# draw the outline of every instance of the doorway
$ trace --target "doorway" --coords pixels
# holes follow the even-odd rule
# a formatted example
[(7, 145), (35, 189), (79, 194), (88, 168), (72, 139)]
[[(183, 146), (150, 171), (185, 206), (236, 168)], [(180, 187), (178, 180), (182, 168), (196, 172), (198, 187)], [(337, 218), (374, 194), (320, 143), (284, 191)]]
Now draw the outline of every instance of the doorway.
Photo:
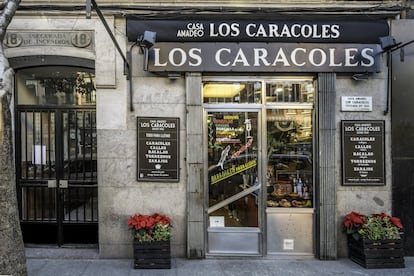
[(314, 167), (313, 136), (315, 82), (312, 77), (290, 78), (263, 78), (205, 79), (203, 86), (204, 119), (206, 159), (208, 170), (206, 185), (207, 205), (207, 254), (231, 256), (241, 255), (256, 256), (301, 255), (312, 256), (314, 252)]
[(38, 244), (94, 244), (98, 242), (97, 150), (96, 119), (95, 103), (96, 93), (93, 70), (74, 67), (55, 66), (22, 69), (16, 72), (16, 177), (20, 219), (24, 242)]
[(259, 112), (233, 111), (226, 112), (208, 112), (208, 174), (208, 207), (209, 226), (208, 231), (208, 254), (234, 254), (255, 255), (261, 252), (260, 239), (261, 233), (259, 225), (259, 210), (261, 210), (260, 187), (258, 168), (259, 167), (258, 144), (259, 139), (258, 132)]

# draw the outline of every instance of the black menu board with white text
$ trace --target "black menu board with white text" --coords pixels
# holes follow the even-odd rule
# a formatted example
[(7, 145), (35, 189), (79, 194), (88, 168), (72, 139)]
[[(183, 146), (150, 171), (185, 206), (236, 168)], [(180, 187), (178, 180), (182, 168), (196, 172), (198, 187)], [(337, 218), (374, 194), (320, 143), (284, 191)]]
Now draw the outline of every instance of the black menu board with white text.
[(385, 144), (384, 133), (384, 121), (378, 120), (359, 121), (341, 121), (342, 133), (342, 185), (385, 185), (385, 170), (384, 155)]
[(142, 181), (179, 182), (179, 118), (149, 117), (138, 117), (137, 120), (137, 180)]

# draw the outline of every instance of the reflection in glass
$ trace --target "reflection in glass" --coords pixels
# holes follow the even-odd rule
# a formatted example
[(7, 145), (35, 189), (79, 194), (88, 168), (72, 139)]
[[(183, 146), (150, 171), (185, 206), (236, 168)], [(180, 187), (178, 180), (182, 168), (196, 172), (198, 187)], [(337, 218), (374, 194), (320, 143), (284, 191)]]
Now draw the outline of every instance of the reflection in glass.
[(208, 114), (208, 153), (209, 171), (208, 175), (209, 179), (209, 217), (223, 218), (223, 224), (218, 226), (229, 227), (258, 227), (258, 201), (259, 187), (257, 171), (258, 162), (257, 151), (257, 130), (258, 118), (257, 113), (247, 112), (215, 112)]
[(71, 222), (98, 222), (98, 200), (97, 189), (93, 189), (89, 187), (79, 187), (75, 189), (68, 189), (63, 191), (63, 197), (64, 221)]
[(64, 178), (72, 180), (96, 180), (97, 176), (97, 147), (96, 124), (96, 112), (93, 110), (78, 110), (74, 111), (69, 111), (63, 114), (64, 148), (63, 152), (64, 156)]
[(16, 72), (16, 80), (18, 93), (17, 98), (20, 105), (79, 105), (94, 105), (96, 102), (96, 98), (95, 75), (93, 70), (82, 68), (58, 66), (52, 67), (40, 67), (23, 69)]
[(22, 197), (21, 204), (21, 210), (22, 220), (31, 221), (52, 221), (56, 220), (56, 195), (55, 191), (46, 187), (22, 187), (21, 190)]
[(312, 207), (313, 193), (312, 141), (312, 109), (272, 109), (267, 111), (267, 156), (268, 160), (267, 173), (267, 188), (268, 194), (267, 207)]
[(40, 111), (36, 112), (32, 111), (20, 112), (20, 123), (21, 143), (22, 145), (20, 154), (21, 156), (21, 173), (23, 179), (28, 179), (53, 178), (56, 176), (55, 167), (55, 113), (51, 111)]
[(312, 80), (289, 80), (284, 81), (282, 80), (280, 81), (270, 82), (266, 84), (266, 103), (279, 102), (296, 102), (305, 103), (307, 102), (312, 103), (314, 99), (314, 86)]

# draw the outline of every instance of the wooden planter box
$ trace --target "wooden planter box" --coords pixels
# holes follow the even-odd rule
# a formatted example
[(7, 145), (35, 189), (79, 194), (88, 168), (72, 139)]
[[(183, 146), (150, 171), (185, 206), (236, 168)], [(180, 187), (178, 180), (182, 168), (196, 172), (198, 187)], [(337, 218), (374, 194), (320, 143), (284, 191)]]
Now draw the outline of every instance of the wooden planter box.
[(134, 241), (133, 245), (134, 251), (134, 269), (171, 269), (171, 256), (170, 241), (144, 242), (140, 242)]
[(348, 237), (349, 258), (353, 261), (368, 269), (377, 268), (405, 268), (404, 257), (403, 239), (393, 240), (368, 240), (362, 239), (358, 240), (358, 241), (351, 237)]

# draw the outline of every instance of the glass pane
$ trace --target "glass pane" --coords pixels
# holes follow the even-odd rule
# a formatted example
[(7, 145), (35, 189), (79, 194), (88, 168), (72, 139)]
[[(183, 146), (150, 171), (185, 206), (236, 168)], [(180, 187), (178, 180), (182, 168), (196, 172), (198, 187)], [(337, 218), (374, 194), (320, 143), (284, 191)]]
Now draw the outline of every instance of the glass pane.
[(53, 67), (42, 67), (22, 69), (16, 72), (16, 79), (18, 104), (23, 105), (95, 105), (96, 99), (95, 75), (93, 70), (88, 69), (62, 66), (55, 66)]
[(268, 155), (267, 174), (267, 190), (268, 194), (267, 207), (312, 207), (313, 191), (312, 140), (313, 135), (312, 130), (312, 110), (308, 109), (276, 109), (267, 111), (267, 151)]
[(63, 113), (64, 161), (64, 175), (65, 179), (74, 180), (96, 180), (97, 176), (97, 147), (96, 124), (96, 112), (89, 110), (77, 110)]
[(207, 82), (203, 84), (203, 99), (204, 103), (261, 103), (262, 83), (260, 82)]
[(297, 102), (304, 103), (309, 102), (309, 103), (313, 102), (314, 98), (314, 88), (312, 80), (288, 80), (284, 81), (280, 80), (282, 81), (277, 81), (266, 84), (266, 103), (279, 102)]
[(22, 220), (39, 221), (52, 221), (56, 220), (56, 200), (55, 189), (50, 189), (46, 187), (42, 187), (39, 185), (30, 185), (32, 186), (22, 187), (22, 201), (21, 199)]
[(97, 188), (89, 187), (74, 187), (74, 188), (63, 190), (63, 199), (64, 221), (75, 222), (79, 223), (94, 222), (98, 222), (98, 215)]
[(48, 179), (55, 178), (55, 120), (55, 113), (48, 111), (37, 112), (27, 111), (20, 113), (21, 131), (21, 179)]
[(251, 112), (216, 112), (208, 114), (208, 131), (209, 193), (209, 206), (210, 226), (233, 227), (258, 227), (258, 198), (259, 190), (257, 170), (258, 166), (257, 149), (257, 143), (258, 139), (257, 134), (258, 114)]

